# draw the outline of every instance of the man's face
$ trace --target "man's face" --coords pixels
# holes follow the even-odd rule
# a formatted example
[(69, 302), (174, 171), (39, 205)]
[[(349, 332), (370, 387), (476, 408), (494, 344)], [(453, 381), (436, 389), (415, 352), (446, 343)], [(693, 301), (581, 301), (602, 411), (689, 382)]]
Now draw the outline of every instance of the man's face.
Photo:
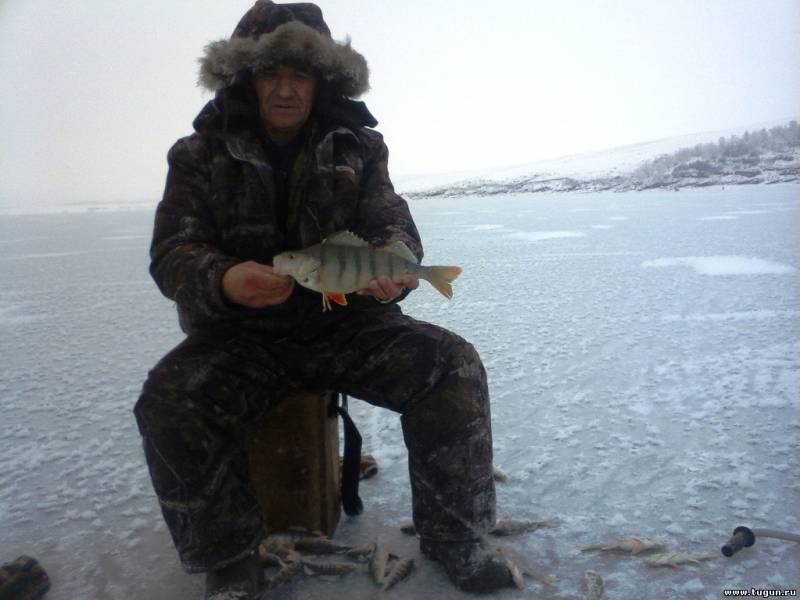
[(260, 73), (253, 79), (258, 99), (260, 118), (267, 133), (274, 141), (289, 141), (295, 137), (308, 119), (314, 102), (317, 85), (316, 79), (312, 72), (292, 67), (284, 66)]

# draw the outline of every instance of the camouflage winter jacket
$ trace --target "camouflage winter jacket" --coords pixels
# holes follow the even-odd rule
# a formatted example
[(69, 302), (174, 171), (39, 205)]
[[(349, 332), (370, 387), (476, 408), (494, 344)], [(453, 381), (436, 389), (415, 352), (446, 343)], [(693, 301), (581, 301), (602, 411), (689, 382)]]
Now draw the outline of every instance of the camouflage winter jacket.
[[(256, 310), (232, 304), (223, 297), (220, 284), (225, 271), (233, 265), (250, 260), (271, 265), (273, 255), (292, 248), (313, 245), (335, 231), (349, 229), (377, 246), (400, 239), (421, 259), (422, 246), (406, 202), (395, 193), (387, 171), (388, 152), (380, 133), (362, 126), (345, 126), (329, 120), (317, 127), (309, 143), (302, 179), (306, 189), (303, 205), (294, 212), (290, 229), (285, 234), (276, 218), (276, 195), (271, 166), (260, 140), (252, 127), (232, 127), (218, 98), (208, 103), (194, 123), (195, 133), (176, 142), (167, 155), (169, 168), (164, 195), (157, 208), (152, 245), (150, 272), (163, 294), (177, 303), (181, 327), (186, 333), (221, 324), (253, 326), (269, 331), (281, 331), (301, 313), (321, 312), (321, 297), (297, 286), (287, 303)], [(376, 305), (372, 298), (351, 296), (346, 311)]]

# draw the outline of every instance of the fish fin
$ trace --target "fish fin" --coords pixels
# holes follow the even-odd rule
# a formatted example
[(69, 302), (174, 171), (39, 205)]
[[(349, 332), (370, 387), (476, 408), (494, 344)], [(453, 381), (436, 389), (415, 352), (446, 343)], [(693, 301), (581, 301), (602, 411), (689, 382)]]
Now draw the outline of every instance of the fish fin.
[(342, 306), (346, 306), (348, 304), (345, 295), (341, 293), (333, 292), (325, 292), (324, 297), (330, 301), (331, 300), (337, 304)]
[(514, 561), (510, 559), (506, 559), (505, 563), (510, 572), (513, 582), (518, 589), (524, 589), (525, 585), (523, 573), (518, 564)]
[(335, 244), (344, 246), (359, 247), (369, 246), (370, 244), (357, 235), (348, 230), (344, 230), (333, 233), (324, 239), (322, 243), (325, 244)]
[(462, 269), (457, 266), (434, 266), (425, 268), (421, 276), (425, 279), (438, 291), (448, 299), (452, 298), (453, 292), (450, 282), (454, 281), (461, 273)]
[(322, 295), (323, 313), (332, 309), (330, 302), (327, 295), (324, 292)]
[(379, 249), (380, 250), (397, 256), (415, 264), (419, 264), (419, 260), (408, 247), (404, 242), (397, 240)]

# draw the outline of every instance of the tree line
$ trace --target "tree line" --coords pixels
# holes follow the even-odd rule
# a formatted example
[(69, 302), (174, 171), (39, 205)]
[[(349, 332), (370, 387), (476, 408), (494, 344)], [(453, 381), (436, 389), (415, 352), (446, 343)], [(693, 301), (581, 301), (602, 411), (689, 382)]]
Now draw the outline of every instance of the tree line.
[(680, 149), (673, 153), (660, 156), (643, 164), (632, 173), (633, 178), (641, 182), (651, 181), (671, 175), (678, 176), (689, 167), (696, 172), (710, 174), (724, 171), (726, 165), (758, 165), (763, 159), (770, 158), (774, 160), (793, 160), (794, 152), (800, 148), (800, 127), (795, 119), (785, 126), (778, 126), (751, 132), (746, 130), (741, 136), (720, 137), (716, 143), (706, 143)]

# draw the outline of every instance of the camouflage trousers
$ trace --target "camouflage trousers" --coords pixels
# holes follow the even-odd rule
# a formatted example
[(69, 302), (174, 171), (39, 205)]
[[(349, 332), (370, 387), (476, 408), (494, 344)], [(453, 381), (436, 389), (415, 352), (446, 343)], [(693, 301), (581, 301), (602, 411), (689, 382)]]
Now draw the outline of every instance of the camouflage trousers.
[(197, 572), (220, 568), (241, 559), (261, 540), (266, 528), (249, 479), (244, 443), (245, 426), (295, 388), (337, 390), (400, 413), (404, 440), (408, 450), (414, 521), (420, 536), (444, 540), (465, 540), (485, 534), (495, 521), (495, 506), (489, 402), (485, 370), (473, 347), (451, 331), (405, 316), (396, 305), (359, 310), (339, 309), (311, 319), (300, 319), (282, 335), (270, 335), (251, 327), (220, 328), (190, 335), (151, 370), (134, 410), (143, 439), (145, 456), (162, 511), (186, 571)]

